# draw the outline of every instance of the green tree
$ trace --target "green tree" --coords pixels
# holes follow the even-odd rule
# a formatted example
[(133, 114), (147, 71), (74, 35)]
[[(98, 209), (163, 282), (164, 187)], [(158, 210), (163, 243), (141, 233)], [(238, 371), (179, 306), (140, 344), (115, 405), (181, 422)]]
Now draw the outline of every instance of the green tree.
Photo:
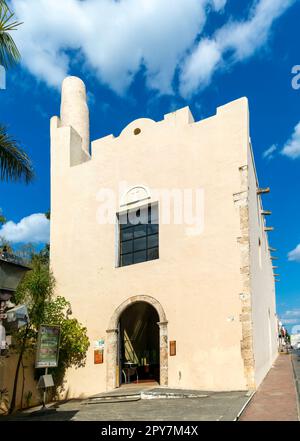
[(2, 212), (1, 208), (0, 210), (0, 226), (6, 223), (6, 219)]
[(11, 12), (5, 0), (0, 0), (0, 65), (7, 69), (13, 66), (18, 63), (21, 57), (17, 47), (13, 39), (10, 34), (11, 31), (17, 30), (21, 23), (15, 20), (14, 12)]
[(36, 251), (35, 250), (35, 246), (31, 243), (24, 243), (19, 247), (17, 251), (14, 251), (14, 254), (21, 258), (22, 260), (27, 261), (31, 261)]
[(2, 252), (4, 251), (10, 254), (13, 254), (13, 249), (10, 242), (8, 241), (4, 238), (0, 236), (0, 251)]
[(55, 281), (48, 264), (39, 255), (35, 255), (32, 260), (32, 271), (28, 272), (19, 286), (14, 299), (17, 304), (27, 304), (29, 316), (29, 322), (25, 327), (13, 332), (14, 348), (15, 352), (19, 354), (15, 375), (13, 393), (10, 408), (10, 412), (14, 411), (16, 398), (19, 373), (24, 354), (28, 352), (34, 352), (36, 348), (39, 328), (41, 324), (55, 325), (59, 325), (61, 330), (59, 361), (59, 366), (51, 371), (55, 381), (56, 391), (63, 386), (65, 372), (70, 366), (80, 367), (85, 364), (86, 354), (89, 344), (86, 328), (81, 325), (76, 318), (72, 317), (71, 305), (64, 297), (54, 296)]
[[(0, 180), (9, 181), (7, 180), (15, 181), (24, 180), (27, 184), (33, 179), (34, 174), (31, 162), (28, 156), (20, 147), (16, 141), (12, 137), (8, 135), (7, 131), (4, 125), (0, 124)], [(9, 8), (5, 0), (0, 0), (0, 65), (7, 69), (15, 65), (20, 59), (20, 54), (16, 45), (10, 33), (13, 31), (17, 30), (21, 23), (15, 20), (14, 14)]]
[[(50, 244), (48, 243), (46, 244), (45, 244), (44, 248), (40, 250), (40, 252), (38, 254), (38, 259), (40, 259), (44, 264), (48, 264), (49, 266), (50, 252)], [(35, 256), (32, 258), (36, 258)]]
[(66, 370), (72, 366), (81, 367), (85, 364), (86, 353), (89, 346), (89, 341), (87, 335), (86, 336), (87, 329), (80, 324), (77, 319), (70, 316), (72, 315), (71, 304), (63, 297), (59, 296), (45, 304), (44, 317), (44, 322), (60, 326), (61, 336), (59, 358), (59, 364), (57, 368), (53, 368), (51, 371), (57, 386), (63, 386), (63, 383)]

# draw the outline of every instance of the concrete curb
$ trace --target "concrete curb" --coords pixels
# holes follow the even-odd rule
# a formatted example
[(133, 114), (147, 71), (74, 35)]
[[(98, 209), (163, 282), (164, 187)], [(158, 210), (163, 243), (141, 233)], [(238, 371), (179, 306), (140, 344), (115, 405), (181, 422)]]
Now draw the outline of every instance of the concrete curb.
[(246, 408), (249, 404), (256, 392), (257, 391), (254, 391), (250, 393), (250, 397), (249, 398), (243, 406), (236, 417), (233, 421), (238, 421), (240, 417)]
[(299, 420), (300, 422), (300, 388), (299, 379), (296, 372), (294, 361), (294, 354), (292, 354), (291, 359), (292, 366), (293, 370), (295, 384), (297, 399), (298, 421)]

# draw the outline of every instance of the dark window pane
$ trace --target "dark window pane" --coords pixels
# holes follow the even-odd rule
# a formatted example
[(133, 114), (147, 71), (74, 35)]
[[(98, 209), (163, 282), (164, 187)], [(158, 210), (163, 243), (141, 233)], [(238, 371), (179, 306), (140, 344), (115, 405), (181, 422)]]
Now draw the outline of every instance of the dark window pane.
[(148, 236), (148, 248), (157, 247), (158, 247), (158, 234), (154, 234), (156, 235)]
[(149, 204), (141, 208), (129, 210), (127, 213), (122, 212), (119, 216), (120, 228), (120, 266), (124, 266), (159, 258), (159, 245), (158, 204), (153, 205)]
[(120, 224), (120, 227), (121, 231), (122, 231), (128, 228), (129, 227), (131, 227), (131, 224), (125, 223), (127, 224)]
[(128, 240), (133, 238), (134, 227), (128, 227), (130, 228), (122, 229), (121, 232), (121, 241), (123, 241)]
[(152, 248), (154, 249), (149, 249), (147, 252), (147, 259), (150, 260), (158, 259), (159, 255), (158, 254), (158, 248)]
[(145, 225), (139, 225), (134, 227), (134, 237), (137, 238), (145, 236), (147, 233), (147, 226)]
[(134, 242), (134, 251), (145, 250), (146, 248), (146, 237), (139, 239), (135, 239)]
[(133, 263), (133, 256), (132, 254), (129, 254), (121, 256), (121, 266), (124, 266), (129, 265)]
[(151, 224), (149, 225), (148, 226), (148, 235), (153, 234), (157, 234), (158, 232), (158, 224)]
[(132, 246), (133, 244), (131, 240), (127, 242), (122, 242), (121, 245), (121, 254), (129, 253), (133, 251)]
[(135, 252), (134, 255), (134, 260), (133, 258), (134, 263), (136, 263), (143, 262), (147, 260), (146, 255), (146, 251), (138, 251), (140, 252)]

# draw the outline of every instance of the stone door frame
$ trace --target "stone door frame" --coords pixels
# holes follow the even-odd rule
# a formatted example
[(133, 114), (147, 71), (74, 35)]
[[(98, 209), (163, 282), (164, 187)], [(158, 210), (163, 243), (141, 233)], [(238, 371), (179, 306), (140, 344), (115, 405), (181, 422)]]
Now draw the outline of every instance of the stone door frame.
[(168, 322), (164, 311), (160, 303), (154, 297), (143, 295), (137, 295), (128, 299), (118, 306), (110, 320), (108, 329), (107, 330), (107, 341), (106, 364), (107, 371), (106, 372), (106, 386), (108, 391), (119, 387), (119, 368), (117, 364), (118, 356), (118, 326), (121, 315), (128, 307), (134, 303), (140, 302), (144, 302), (149, 304), (155, 308), (159, 317), (159, 322), (157, 323), (159, 327), (160, 361), (160, 385), (164, 386), (168, 386), (168, 333), (167, 326)]

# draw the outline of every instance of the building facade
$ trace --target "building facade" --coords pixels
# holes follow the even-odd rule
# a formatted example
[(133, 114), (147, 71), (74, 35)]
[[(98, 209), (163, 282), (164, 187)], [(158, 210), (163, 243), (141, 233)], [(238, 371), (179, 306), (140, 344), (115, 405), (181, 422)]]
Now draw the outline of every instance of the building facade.
[(188, 107), (166, 115), (162, 121), (156, 122), (150, 119), (138, 119), (129, 124), (118, 137), (108, 136), (89, 143), (89, 114), (84, 83), (76, 77), (68, 77), (63, 81), (61, 115), (51, 119), (51, 267), (57, 282), (56, 291), (70, 300), (74, 314), (87, 328), (91, 344), (84, 369), (69, 370), (67, 377), (67, 393), (69, 397), (85, 396), (117, 388), (126, 381), (157, 381), (161, 386), (219, 391), (255, 389), (265, 376), (277, 355), (277, 340), (274, 278), (268, 240), (249, 134), (249, 114), (247, 98), (242, 98), (217, 108), (216, 115), (195, 123)]

